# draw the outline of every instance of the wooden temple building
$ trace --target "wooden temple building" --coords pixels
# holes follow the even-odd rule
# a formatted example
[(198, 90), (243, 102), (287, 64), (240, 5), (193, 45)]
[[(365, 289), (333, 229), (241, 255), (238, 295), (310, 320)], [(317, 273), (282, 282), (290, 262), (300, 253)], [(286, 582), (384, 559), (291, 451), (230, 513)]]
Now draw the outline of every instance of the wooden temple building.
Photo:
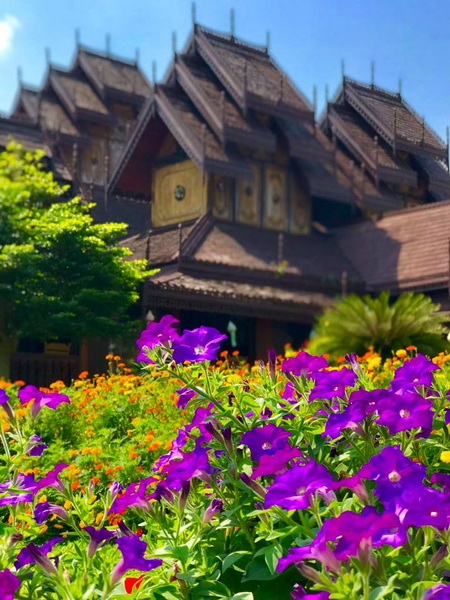
[[(79, 47), (70, 70), (49, 66), (43, 87), (37, 91), (21, 86), (11, 116), (0, 119), (0, 146), (12, 136), (28, 148), (43, 148), (55, 175), (87, 199), (96, 201), (95, 219), (128, 222), (130, 231), (123, 244), (160, 271), (146, 282), (141, 297), (143, 315), (175, 314), (186, 329), (206, 323), (225, 331), (236, 328), (237, 348), (250, 358), (263, 357), (269, 347), (281, 348), (284, 342), (300, 343), (307, 335), (316, 316), (340, 293), (423, 290), (448, 308), (449, 270), (450, 179), (447, 146), (406, 103), (402, 95), (345, 78), (318, 121), (315, 107), (270, 56), (269, 50), (195, 24), (183, 51), (175, 54), (163, 82), (150, 85), (137, 64)], [(95, 350), (87, 367), (98, 369)]]

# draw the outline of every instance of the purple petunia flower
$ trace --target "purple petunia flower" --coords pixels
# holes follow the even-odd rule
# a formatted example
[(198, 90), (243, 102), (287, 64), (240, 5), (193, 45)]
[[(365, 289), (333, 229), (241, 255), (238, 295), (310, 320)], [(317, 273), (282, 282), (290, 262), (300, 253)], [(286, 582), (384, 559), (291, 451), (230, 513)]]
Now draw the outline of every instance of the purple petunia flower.
[(338, 437), (343, 429), (350, 429), (363, 435), (364, 432), (360, 423), (366, 416), (366, 407), (361, 404), (363, 403), (353, 402), (355, 403), (350, 403), (344, 411), (339, 413), (332, 413), (328, 419), (325, 429), (321, 436), (329, 436), (332, 438)]
[(116, 496), (107, 513), (120, 513), (130, 507), (138, 507), (147, 510), (149, 507), (148, 497), (146, 495), (148, 486), (159, 480), (151, 476), (136, 482), (130, 483), (120, 496)]
[(176, 318), (171, 315), (164, 315), (159, 322), (148, 322), (146, 328), (141, 332), (140, 336), (136, 342), (139, 352), (136, 359), (137, 362), (141, 362), (154, 363), (148, 358), (147, 354), (148, 350), (160, 345), (167, 345), (177, 338), (178, 334), (172, 324), (180, 322)]
[(36, 562), (35, 559), (30, 552), (28, 547), (32, 545), (39, 550), (42, 555), (46, 556), (52, 549), (54, 545), (64, 540), (62, 537), (56, 537), (49, 540), (40, 546), (34, 546), (33, 544), (29, 544), (20, 551), (14, 564), (15, 568), (18, 569), (25, 565), (30, 564)]
[(111, 574), (111, 582), (114, 586), (128, 570), (132, 569), (147, 572), (163, 564), (161, 559), (145, 559), (144, 555), (148, 544), (142, 540), (136, 535), (120, 537), (116, 541), (122, 556), (122, 558), (114, 568)]
[(289, 462), (293, 459), (301, 457), (302, 454), (298, 448), (291, 448), (288, 444), (287, 447), (276, 452), (272, 455), (263, 455), (259, 461), (258, 465), (253, 469), (251, 477), (254, 479), (264, 476), (277, 474), (287, 471)]
[(405, 490), (400, 497), (395, 499), (396, 512), (399, 516), (402, 523), (407, 527), (412, 526), (419, 527), (428, 525), (440, 529), (446, 529), (450, 523), (450, 496), (433, 489), (422, 486)]
[(216, 355), (220, 342), (228, 336), (220, 333), (217, 329), (202, 326), (193, 330), (184, 330), (182, 335), (173, 342), (173, 359), (177, 364), (182, 363), (187, 360), (191, 362), (201, 362), (205, 360), (216, 360)]
[(428, 359), (423, 355), (419, 353), (418, 355), (405, 362), (403, 366), (398, 368), (391, 383), (390, 387), (393, 391), (404, 390), (411, 390), (419, 385), (430, 386), (433, 379), (432, 371), (436, 370), (440, 370), (440, 367)]
[(275, 477), (273, 484), (269, 487), (265, 499), (265, 509), (275, 505), (290, 510), (307, 508), (310, 504), (311, 496), (317, 491), (327, 497), (332, 489), (334, 484), (333, 479), (324, 466), (318, 464), (312, 460), (304, 465), (296, 465), (284, 473)]
[(177, 407), (181, 409), (185, 409), (188, 403), (191, 399), (197, 395), (196, 392), (188, 388), (181, 388), (176, 390), (177, 395), (178, 393)]
[(62, 520), (68, 520), (69, 516), (66, 510), (62, 507), (58, 505), (47, 502), (37, 503), (34, 509), (34, 519), (37, 524), (43, 524), (51, 514), (55, 514), (59, 516)]
[(170, 490), (178, 491), (182, 488), (182, 484), (193, 478), (207, 479), (211, 469), (208, 459), (207, 451), (203, 448), (197, 447), (194, 451), (186, 453), (181, 451), (182, 459), (178, 461), (172, 461), (168, 463), (163, 467), (162, 472), (166, 474), (166, 478), (165, 483)]
[(56, 409), (61, 403), (70, 403), (69, 397), (67, 395), (56, 392), (41, 392), (39, 389), (32, 385), (28, 385), (19, 390), (18, 395), (21, 404), (27, 403), (33, 400), (33, 404), (31, 408), (31, 414), (34, 418), (45, 405), (52, 409)]
[(291, 597), (295, 600), (328, 600), (330, 596), (330, 592), (324, 591), (314, 593), (306, 592), (305, 589), (298, 584), (295, 584), (292, 592), (291, 593)]
[(44, 451), (49, 446), (43, 442), (41, 437), (34, 433), (29, 439), (28, 454), (31, 456), (41, 456)]
[(0, 406), (2, 406), (10, 421), (13, 421), (14, 417), (14, 413), (12, 407), (9, 402), (9, 398), (7, 394), (4, 389), (0, 388)]
[[(407, 539), (406, 528), (401, 523), (398, 516), (392, 512), (377, 513), (374, 507), (368, 506), (359, 514), (349, 511), (342, 513), (338, 516), (327, 520), (311, 543), (303, 547), (291, 548), (289, 554), (280, 560), (277, 567), (277, 571), (281, 571), (291, 564), (300, 562), (309, 558), (318, 560), (336, 572), (340, 570), (340, 562), (348, 560), (352, 556), (357, 556), (361, 550), (371, 546), (378, 547), (384, 545), (389, 545), (393, 547), (398, 547), (404, 544)], [(330, 545), (334, 544), (334, 550)]]
[(87, 526), (83, 529), (90, 535), (90, 541), (87, 552), (88, 557), (92, 557), (95, 553), (98, 547), (105, 545), (106, 542), (116, 536), (115, 532), (109, 530), (105, 528), (96, 529), (90, 526)]
[(169, 453), (160, 456), (158, 460), (154, 464), (153, 471), (158, 471), (162, 466), (168, 462), (173, 459), (181, 459), (182, 457), (181, 450), (187, 442), (187, 435), (184, 429), (180, 428), (177, 433), (177, 435), (174, 439), (171, 444), (171, 449)]
[(421, 427), (425, 430), (431, 430), (432, 424), (433, 414), (431, 410), (432, 402), (414, 391), (407, 391), (403, 393), (394, 393), (383, 399), (378, 403), (377, 410), (379, 417), (376, 424), (387, 426), (390, 434), (394, 434), (404, 430)]
[(0, 484), (0, 493), (6, 492), (8, 494), (0, 499), (0, 506), (15, 505), (22, 502), (31, 502), (37, 490), (37, 484), (34, 478), (34, 475), (27, 475), (19, 473), (16, 480), (10, 480)]
[(389, 446), (382, 449), (380, 453), (372, 457), (367, 464), (362, 467), (358, 475), (363, 478), (373, 480), (377, 482), (374, 492), (384, 504), (402, 494), (407, 489), (421, 487), (423, 481), (426, 475), (426, 466), (415, 463), (404, 455), (401, 451), (399, 446)]
[(440, 583), (428, 589), (422, 597), (422, 600), (450, 600), (450, 584)]
[(44, 477), (39, 480), (36, 485), (36, 492), (47, 487), (52, 487), (64, 493), (65, 489), (64, 485), (61, 481), (58, 476), (61, 471), (68, 467), (68, 464), (64, 463), (58, 463), (53, 470), (48, 471), (44, 476)]
[(15, 575), (8, 569), (3, 569), (5, 570), (0, 571), (0, 600), (13, 600), (16, 591), (20, 588), (21, 582), (19, 578)]
[(327, 367), (329, 366), (326, 360), (323, 356), (317, 356), (311, 355), (305, 351), (300, 351), (296, 356), (285, 359), (282, 365), (282, 371), (285, 373), (290, 373), (297, 376), (302, 376), (309, 377), (311, 373)]
[(443, 492), (448, 493), (450, 493), (450, 474), (439, 473), (435, 473), (431, 475), (430, 480), (431, 483), (438, 483), (441, 487)]
[(203, 517), (202, 522), (204, 524), (208, 523), (218, 512), (223, 512), (224, 508), (224, 504), (221, 499), (213, 498), (210, 504), (206, 510)]
[(311, 401), (318, 398), (323, 399), (332, 399), (336, 397), (341, 398), (345, 396), (345, 388), (348, 386), (353, 387), (358, 377), (354, 372), (346, 367), (341, 368), (343, 369), (337, 370), (316, 372), (313, 376), (316, 382), (316, 384), (310, 393), (309, 400)]
[(270, 423), (261, 427), (256, 427), (249, 431), (245, 432), (241, 439), (240, 443), (248, 446), (250, 450), (252, 460), (259, 460), (263, 455), (274, 455), (276, 451), (288, 449), (289, 445), (286, 440), (290, 437), (291, 433), (282, 428)]

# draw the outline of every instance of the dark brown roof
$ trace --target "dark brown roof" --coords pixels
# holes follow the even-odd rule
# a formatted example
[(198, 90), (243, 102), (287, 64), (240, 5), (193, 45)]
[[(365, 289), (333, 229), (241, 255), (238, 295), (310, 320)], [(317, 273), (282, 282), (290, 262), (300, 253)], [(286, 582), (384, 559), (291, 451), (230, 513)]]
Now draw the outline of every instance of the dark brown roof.
[(39, 104), (39, 119), (42, 129), (52, 133), (70, 136), (76, 138), (80, 137), (80, 133), (55, 95), (52, 91), (45, 91), (40, 95)]
[(192, 276), (170, 268), (161, 270), (158, 274), (148, 280), (148, 288), (149, 302), (167, 305), (168, 300), (171, 306), (177, 305), (182, 308), (186, 308), (191, 300), (197, 309), (218, 312), (231, 312), (239, 310), (239, 314), (251, 316), (255, 314), (271, 318), (290, 317), (296, 320), (303, 318), (310, 320), (332, 303), (332, 297), (319, 293), (282, 289), (276, 286), (252, 284), (222, 279), (204, 278)]
[(84, 48), (80, 48), (78, 58), (81, 65), (86, 73), (90, 77), (100, 93), (119, 92), (144, 98), (149, 94), (151, 87), (146, 78), (136, 63), (128, 62), (115, 57), (103, 55), (100, 53), (90, 51)]
[(429, 190), (434, 194), (439, 194), (441, 199), (450, 199), (450, 176), (447, 166), (440, 161), (425, 155), (413, 155), (415, 160), (427, 175), (429, 179)]
[(421, 118), (406, 103), (399, 94), (393, 94), (379, 88), (363, 84), (344, 78), (344, 92), (345, 100), (354, 107), (357, 112), (371, 124), (385, 140), (392, 144), (395, 142), (397, 149), (403, 149), (410, 151), (415, 146), (419, 150), (428, 151), (437, 155), (445, 156), (445, 145), (432, 129), (423, 123)]
[(376, 222), (369, 221), (335, 230), (334, 237), (343, 252), (352, 263), (359, 275), (366, 283), (369, 290), (378, 291), (384, 289), (425, 289), (435, 286), (448, 287), (449, 274), (450, 202), (442, 202), (391, 213)]
[(12, 118), (0, 117), (0, 146), (5, 147), (13, 140), (22, 145), (25, 149), (34, 151), (40, 149), (44, 150), (45, 154), (50, 158), (52, 154), (51, 150), (45, 142), (42, 133), (36, 124), (19, 119)]
[(103, 115), (108, 115), (109, 111), (88, 82), (80, 73), (71, 73), (52, 68), (50, 74), (50, 79), (55, 90), (60, 96), (66, 107), (73, 112), (80, 111), (87, 111)]
[(12, 111), (12, 116), (19, 116), (19, 109), (22, 108), (25, 112), (28, 118), (32, 121), (36, 121), (38, 117), (38, 97), (39, 91), (33, 88), (31, 88), (21, 85)]
[(242, 108), (249, 107), (266, 111), (273, 114), (291, 113), (300, 116), (309, 117), (311, 121), (313, 117), (312, 107), (308, 101), (280, 69), (269, 55), (266, 50), (243, 42), (232, 36), (222, 35), (197, 25), (195, 29), (195, 44), (200, 54)]
[(231, 267), (249, 269), (274, 273), (281, 272), (285, 274), (336, 282), (341, 280), (342, 273), (346, 271), (352, 281), (358, 279), (357, 274), (336, 243), (333, 237), (315, 233), (305, 236), (290, 234), (282, 234), (282, 247), (280, 251), (280, 234), (274, 231), (257, 229), (242, 225), (222, 223), (215, 223), (191, 258), (196, 261)]

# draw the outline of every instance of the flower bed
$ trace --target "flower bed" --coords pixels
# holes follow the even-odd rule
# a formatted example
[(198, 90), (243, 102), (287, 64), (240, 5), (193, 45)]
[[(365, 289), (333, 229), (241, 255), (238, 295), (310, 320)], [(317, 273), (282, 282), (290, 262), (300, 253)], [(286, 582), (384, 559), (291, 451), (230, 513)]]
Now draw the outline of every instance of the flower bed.
[[(73, 485), (72, 466), (62, 461), (43, 473), (48, 456), (36, 435), (61, 412), (73, 410), (76, 401), (60, 391), (41, 391), (27, 387), (18, 390), (19, 409), (14, 395), (0, 391), (0, 402), (5, 409), (0, 504), (4, 519), (0, 549), (0, 600), (137, 598), (142, 600), (220, 598), (237, 600), (300, 599), (450, 599), (449, 568), (450, 471), (447, 356), (441, 355), (432, 361), (410, 349), (400, 351), (386, 364), (370, 352), (360, 360), (350, 355), (337, 367), (329, 367), (325, 357), (314, 357), (303, 351), (282, 361), (272, 356), (267, 365), (236, 371), (208, 364), (217, 356), (222, 335), (210, 327), (177, 334), (171, 316), (158, 323), (150, 323), (138, 341), (141, 359), (161, 393), (186, 421), (179, 427), (169, 447), (152, 466), (145, 464), (145, 448), (139, 458), (140, 473), (129, 470), (121, 482), (87, 478), (85, 485)], [(131, 403), (137, 410), (118, 421), (126, 430), (131, 419), (141, 418), (143, 398)], [(30, 460), (42, 461), (38, 475), (24, 472)], [(97, 419), (104, 419), (100, 393)], [(114, 422), (105, 422), (104, 429), (120, 427)], [(91, 476), (92, 464), (85, 467)]]

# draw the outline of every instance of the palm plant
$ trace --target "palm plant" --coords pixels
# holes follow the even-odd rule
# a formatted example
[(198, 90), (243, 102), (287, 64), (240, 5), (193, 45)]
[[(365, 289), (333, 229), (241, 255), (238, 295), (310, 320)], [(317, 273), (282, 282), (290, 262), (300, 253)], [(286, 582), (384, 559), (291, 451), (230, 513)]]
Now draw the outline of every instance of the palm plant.
[(392, 302), (389, 292), (382, 292), (376, 299), (368, 295), (362, 296), (351, 294), (339, 300), (321, 315), (311, 336), (309, 347), (310, 352), (319, 354), (327, 352), (334, 357), (352, 352), (362, 354), (371, 346), (385, 358), (393, 351), (413, 344), (423, 354), (434, 355), (450, 347), (446, 337), (448, 330), (444, 323), (450, 321), (450, 316), (439, 312), (440, 306), (433, 303), (429, 297), (423, 294), (409, 292), (401, 294)]

